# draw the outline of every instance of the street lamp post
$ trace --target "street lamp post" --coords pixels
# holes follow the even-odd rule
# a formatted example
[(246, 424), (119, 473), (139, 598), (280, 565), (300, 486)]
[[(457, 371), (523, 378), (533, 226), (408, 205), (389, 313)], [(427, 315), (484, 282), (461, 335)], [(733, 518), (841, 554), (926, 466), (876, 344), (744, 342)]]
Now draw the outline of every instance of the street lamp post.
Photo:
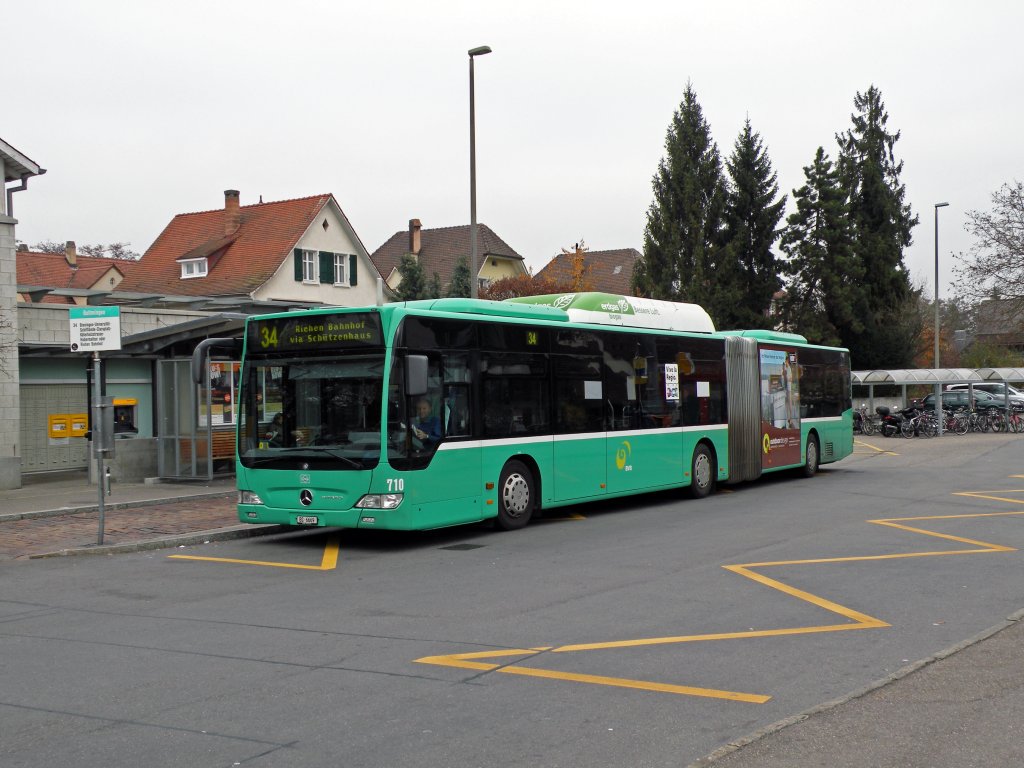
[[(937, 378), (940, 362), (940, 317), (939, 294), (939, 269), (938, 216), (939, 208), (949, 206), (948, 202), (934, 204), (935, 248), (935, 291), (934, 354), (934, 366)], [(935, 385), (935, 411), (938, 427), (938, 433), (941, 437), (943, 423), (941, 394), (942, 386), (938, 378)]]
[(939, 298), (939, 273), (938, 214), (939, 208), (949, 206), (948, 202), (934, 204), (935, 225), (935, 329), (934, 352), (934, 368), (939, 369), (939, 343), (940, 321)]
[(469, 94), (470, 116), (470, 187), (471, 209), (470, 244), (471, 298), (478, 299), (478, 271), (476, 200), (476, 169), (475, 146), (475, 101), (474, 78), (474, 57), (491, 53), (492, 49), (488, 46), (481, 46), (469, 50)]

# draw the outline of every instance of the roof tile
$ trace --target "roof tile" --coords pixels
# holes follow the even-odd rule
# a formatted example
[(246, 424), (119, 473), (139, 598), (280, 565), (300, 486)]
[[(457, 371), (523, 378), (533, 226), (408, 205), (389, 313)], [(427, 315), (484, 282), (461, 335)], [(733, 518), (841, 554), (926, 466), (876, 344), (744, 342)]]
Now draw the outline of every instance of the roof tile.
[[(640, 257), (640, 253), (634, 248), (600, 251), (586, 251), (584, 255), (584, 264), (587, 271), (585, 280), (587, 290), (620, 295), (632, 295), (631, 280), (635, 263)], [(563, 253), (556, 256), (537, 273), (536, 278), (545, 277), (556, 283), (572, 283), (572, 259), (575, 253)]]
[[(224, 209), (176, 215), (142, 257), (138, 268), (125, 278), (118, 289), (128, 291), (172, 293), (183, 295), (225, 296), (250, 295), (272, 277), (298, 241), (331, 198), (330, 194), (239, 207), (241, 225), (231, 238), (225, 237), (225, 213)], [(188, 254), (203, 253), (210, 248), (219, 254), (205, 278), (181, 279), (181, 268), (177, 260)]]
[[(125, 276), (137, 263), (125, 260), (77, 255), (76, 260), (77, 267), (73, 268), (67, 263), (65, 255), (48, 253), (25, 251), (16, 251), (16, 284), (60, 288), (93, 289), (103, 276), (112, 268), (116, 269)], [(44, 303), (74, 303), (73, 298), (67, 297), (48, 296), (43, 299)]]
[[(458, 226), (420, 230), (421, 246), (418, 257), (428, 281), (436, 271), (443, 285), (449, 284), (458, 259), (463, 256), (468, 258), (470, 250), (470, 225)], [(409, 244), (410, 234), (407, 229), (395, 233), (371, 255), (371, 259), (385, 279), (399, 266), (402, 256), (410, 252)], [(500, 257), (523, 262), (523, 257), (498, 236), (486, 224), (478, 224), (478, 254), (481, 265), (485, 257)]]

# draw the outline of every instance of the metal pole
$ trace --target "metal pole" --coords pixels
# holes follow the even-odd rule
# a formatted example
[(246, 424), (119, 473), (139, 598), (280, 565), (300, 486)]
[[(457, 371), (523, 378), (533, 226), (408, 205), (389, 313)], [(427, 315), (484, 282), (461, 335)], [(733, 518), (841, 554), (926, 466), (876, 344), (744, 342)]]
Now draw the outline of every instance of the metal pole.
[[(939, 274), (938, 211), (940, 207), (948, 206), (948, 201), (934, 205), (935, 253), (935, 309), (934, 332), (934, 366), (937, 378), (940, 364), (940, 315), (939, 292)], [(935, 387), (936, 414), (938, 418), (938, 435), (942, 435), (943, 429), (941, 403), (941, 381), (937, 381)]]
[(469, 59), (469, 95), (470, 117), (470, 187), (471, 209), (470, 244), (471, 298), (478, 299), (478, 278), (477, 225), (476, 200), (476, 168), (475, 145), (475, 98), (474, 75), (474, 56), (490, 53), (491, 49), (487, 46), (481, 46), (468, 51)]
[(96, 482), (98, 490), (98, 529), (97, 544), (101, 546), (104, 542), (105, 512), (105, 490), (103, 458), (102, 431), (101, 363), (99, 352), (94, 350), (93, 363), (93, 406), (92, 433), (93, 448), (96, 459)]

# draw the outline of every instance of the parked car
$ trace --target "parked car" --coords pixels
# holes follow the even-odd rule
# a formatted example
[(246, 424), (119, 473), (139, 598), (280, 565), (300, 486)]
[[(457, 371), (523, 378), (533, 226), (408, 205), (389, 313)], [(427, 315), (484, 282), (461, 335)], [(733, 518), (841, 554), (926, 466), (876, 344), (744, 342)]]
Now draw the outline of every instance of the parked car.
[[(947, 390), (942, 393), (943, 408), (947, 410), (955, 410), (959, 408), (970, 408), (969, 392), (965, 390)], [(994, 408), (1001, 409), (1005, 407), (1003, 398), (998, 398), (988, 392), (980, 391), (974, 391), (974, 398), (975, 408), (980, 410)], [(935, 394), (932, 393), (923, 398), (921, 407), (927, 410), (934, 410)]]
[[(988, 393), (999, 399), (1001, 403), (1004, 401), (1004, 384), (999, 382), (984, 382), (971, 385), (965, 384), (955, 384), (947, 386), (947, 391), (966, 391), (972, 386), (975, 393), (982, 392)], [(1010, 385), (1005, 385), (1006, 391), (1009, 395), (1010, 407), (1016, 410), (1024, 410), (1024, 392)], [(1000, 407), (1006, 407), (1001, 404)]]

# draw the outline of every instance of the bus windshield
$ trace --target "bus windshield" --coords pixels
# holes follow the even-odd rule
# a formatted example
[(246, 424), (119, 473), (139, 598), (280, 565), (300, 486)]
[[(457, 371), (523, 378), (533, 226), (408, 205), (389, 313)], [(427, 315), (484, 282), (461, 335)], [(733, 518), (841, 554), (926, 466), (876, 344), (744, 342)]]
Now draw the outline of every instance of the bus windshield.
[(248, 357), (243, 370), (242, 416), (239, 426), (239, 459), (245, 467), (362, 470), (376, 467), (380, 458), (384, 353), (353, 353), (297, 357), (288, 356)]

